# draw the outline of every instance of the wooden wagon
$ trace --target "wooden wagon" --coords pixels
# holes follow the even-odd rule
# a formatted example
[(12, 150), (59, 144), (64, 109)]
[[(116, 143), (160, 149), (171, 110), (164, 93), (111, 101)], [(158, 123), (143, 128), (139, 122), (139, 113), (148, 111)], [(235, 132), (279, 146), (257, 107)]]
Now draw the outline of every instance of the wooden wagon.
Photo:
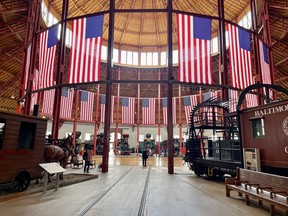
[(43, 162), (43, 154), (45, 141), (45, 137), (47, 125), (47, 120), (36, 117), (4, 112), (0, 111), (0, 183), (12, 183), (12, 187), (14, 191), (24, 191), (29, 185), (31, 179), (41, 177), (41, 168), (38, 164)]

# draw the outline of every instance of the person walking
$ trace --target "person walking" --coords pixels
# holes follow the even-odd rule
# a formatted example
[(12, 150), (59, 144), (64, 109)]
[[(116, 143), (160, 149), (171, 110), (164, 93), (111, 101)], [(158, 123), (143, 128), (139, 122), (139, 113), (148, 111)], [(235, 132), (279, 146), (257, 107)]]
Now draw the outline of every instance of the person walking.
[(148, 149), (146, 148), (144, 148), (142, 152), (142, 163), (143, 167), (146, 167), (146, 163), (148, 156)]
[(88, 153), (85, 155), (88, 155), (84, 158), (85, 162), (84, 169), (84, 173), (89, 173), (90, 163), (92, 159), (93, 154), (93, 150), (92, 150), (91, 146), (88, 146), (85, 153), (83, 154)]

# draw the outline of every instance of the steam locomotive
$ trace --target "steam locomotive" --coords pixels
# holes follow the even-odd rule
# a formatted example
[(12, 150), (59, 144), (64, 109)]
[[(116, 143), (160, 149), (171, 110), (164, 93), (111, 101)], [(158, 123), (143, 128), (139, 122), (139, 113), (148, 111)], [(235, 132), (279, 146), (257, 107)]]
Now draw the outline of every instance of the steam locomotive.
[[(270, 104), (270, 99), (266, 95), (266, 104), (250, 108), (245, 108), (243, 103), (246, 99), (246, 95), (257, 89), (261, 89), (265, 88), (267, 92), (274, 90), (282, 92), (288, 96), (288, 91), (279, 86), (264, 84), (255, 84), (244, 89), (239, 96), (237, 107), (237, 112), (229, 112), (229, 102), (223, 101), (219, 98), (211, 98), (201, 103), (194, 107), (190, 115), (190, 120), (189, 137), (186, 141), (186, 149), (185, 160), (189, 165), (190, 169), (198, 176), (203, 175), (210, 177), (222, 176), (228, 174), (235, 176), (237, 167), (243, 167), (247, 169), (254, 170), (286, 176), (288, 175), (288, 100), (276, 101)], [(213, 139), (203, 135), (210, 131), (213, 136)]]
[(144, 142), (140, 142), (139, 145), (139, 152), (142, 153), (142, 151), (146, 148), (148, 149), (149, 153), (150, 156), (154, 155), (156, 153), (156, 149), (155, 140), (153, 139), (151, 139), (151, 134), (146, 134), (146, 139), (144, 139)]
[[(177, 138), (173, 138), (173, 148), (174, 146), (173, 156), (175, 157), (180, 155), (180, 140)], [(160, 143), (160, 154), (165, 157), (168, 155), (168, 147), (167, 143), (168, 144), (167, 140), (165, 140)]]
[(118, 140), (118, 150), (119, 150), (121, 155), (129, 155), (131, 154), (131, 150), (129, 146), (128, 141), (129, 135), (127, 134), (123, 134), (121, 139)]
[[(97, 135), (96, 146), (96, 155), (103, 155), (103, 149), (104, 137), (104, 133), (101, 133)], [(94, 144), (94, 135), (91, 135), (91, 139), (90, 140), (89, 145), (93, 146)], [(85, 148), (87, 148), (86, 145)]]

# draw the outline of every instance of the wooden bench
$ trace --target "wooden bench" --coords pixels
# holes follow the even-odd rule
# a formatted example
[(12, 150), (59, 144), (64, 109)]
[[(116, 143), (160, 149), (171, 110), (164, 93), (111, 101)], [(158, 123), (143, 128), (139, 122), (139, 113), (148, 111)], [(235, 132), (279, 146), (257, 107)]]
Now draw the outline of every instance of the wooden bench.
[(288, 177), (281, 176), (248, 170), (240, 168), (237, 168), (236, 174), (235, 178), (225, 178), (226, 193), (226, 197), (230, 197), (230, 191), (234, 190), (238, 192), (238, 195), (242, 197), (244, 194), (245, 202), (248, 206), (250, 203), (250, 198), (257, 199), (260, 206), (263, 205), (263, 202), (267, 203), (270, 207), (270, 215), (275, 215), (275, 208), (276, 206), (285, 210), (288, 216)]

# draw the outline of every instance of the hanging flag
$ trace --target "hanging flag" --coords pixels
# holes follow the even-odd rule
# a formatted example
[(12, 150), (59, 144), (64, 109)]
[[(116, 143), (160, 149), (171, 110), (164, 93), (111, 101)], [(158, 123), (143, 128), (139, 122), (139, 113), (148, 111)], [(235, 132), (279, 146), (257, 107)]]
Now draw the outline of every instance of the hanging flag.
[(203, 95), (203, 101), (205, 101), (209, 99), (214, 99), (218, 98), (218, 95), (219, 91), (215, 91), (211, 92), (205, 93)]
[(81, 19), (73, 20), (72, 27), (72, 41), (70, 59), (69, 83), (81, 83), (97, 81), (100, 79), (100, 67), (102, 38), (102, 34), (103, 24), (104, 15), (99, 15), (97, 16), (89, 17)]
[(186, 119), (187, 124), (191, 123), (190, 122), (190, 114), (192, 110), (197, 104), (197, 95), (190, 95), (192, 96), (187, 96), (183, 97), (184, 106)]
[(155, 124), (155, 105), (156, 99), (154, 98), (146, 98), (142, 99), (142, 123), (145, 124)]
[(228, 91), (229, 103), (229, 108), (230, 112), (235, 112), (237, 107), (238, 99), (238, 91), (233, 90), (229, 89)]
[(122, 110), (122, 124), (134, 124), (135, 106), (135, 98), (129, 97), (128, 98), (124, 97), (126, 98), (121, 98)]
[[(202, 115), (205, 115), (201, 117), (201, 119), (205, 119), (206, 121), (206, 123), (214, 121), (213, 120), (213, 108), (209, 106), (207, 106), (202, 108)], [(203, 95), (203, 101), (205, 101), (209, 99), (215, 99), (213, 98), (218, 97), (218, 91), (213, 91), (215, 92), (211, 92), (205, 93)], [(216, 116), (217, 113), (217, 109), (218, 108), (214, 107), (214, 112)]]
[[(269, 63), (268, 48), (263, 44), (261, 40), (259, 40), (260, 62), (261, 67), (262, 83), (265, 84), (272, 84), (271, 77), (271, 75)], [(269, 97), (272, 98), (273, 98), (273, 93), (270, 89), (269, 93)], [(264, 92), (266, 95), (266, 88), (264, 88)]]
[(258, 106), (258, 99), (257, 95), (253, 94), (246, 94), (246, 104), (248, 108)]
[(56, 47), (58, 40), (57, 36), (58, 34), (58, 25), (57, 25), (52, 28), (40, 34), (40, 38), (39, 57), (39, 69), (40, 79), (39, 88), (46, 88), (52, 86), (54, 83), (53, 79), (54, 67), (55, 55), (56, 51)]
[(249, 32), (228, 23), (229, 52), (230, 56), (230, 64), (231, 78), (232, 86), (236, 88), (244, 89), (248, 86), (253, 84), (252, 71), (251, 61), (250, 42), (250, 34)]
[[(168, 122), (167, 117), (167, 98), (163, 98), (162, 100), (163, 112), (163, 124), (166, 125), (167, 125)], [(172, 99), (172, 112), (173, 124), (176, 124), (177, 115), (176, 114), (176, 99), (178, 98), (174, 97)]]
[(94, 103), (94, 98), (95, 94), (91, 92), (84, 91), (80, 91), (80, 120), (82, 121), (93, 122), (93, 117), (94, 111), (93, 113)]
[[(32, 85), (32, 90), (37, 90), (38, 88), (39, 76), (39, 72), (36, 68), (34, 71), (34, 75)], [(37, 103), (38, 95), (38, 93), (33, 93), (32, 95), (31, 93), (31, 98), (30, 111), (33, 111), (34, 109), (34, 105), (38, 104)]]
[(73, 102), (74, 90), (68, 91), (68, 89), (64, 88), (62, 88), (61, 95), (60, 118), (65, 119), (71, 119), (72, 109)]
[[(101, 111), (100, 122), (103, 123), (105, 122), (105, 112), (106, 96), (104, 95), (100, 95), (100, 99)], [(110, 123), (114, 123), (113, 112), (114, 114), (114, 106), (115, 96), (112, 96), (111, 99), (111, 110)]]
[(51, 116), (53, 115), (54, 101), (55, 93), (55, 89), (51, 89), (51, 90), (44, 91), (43, 101), (42, 110), (42, 115)]
[(178, 80), (182, 82), (187, 82), (209, 84), (213, 84), (212, 77), (212, 69), (211, 46), (211, 29), (212, 23), (211, 19), (186, 15), (182, 14), (177, 14), (178, 34), (178, 47), (179, 53)]

